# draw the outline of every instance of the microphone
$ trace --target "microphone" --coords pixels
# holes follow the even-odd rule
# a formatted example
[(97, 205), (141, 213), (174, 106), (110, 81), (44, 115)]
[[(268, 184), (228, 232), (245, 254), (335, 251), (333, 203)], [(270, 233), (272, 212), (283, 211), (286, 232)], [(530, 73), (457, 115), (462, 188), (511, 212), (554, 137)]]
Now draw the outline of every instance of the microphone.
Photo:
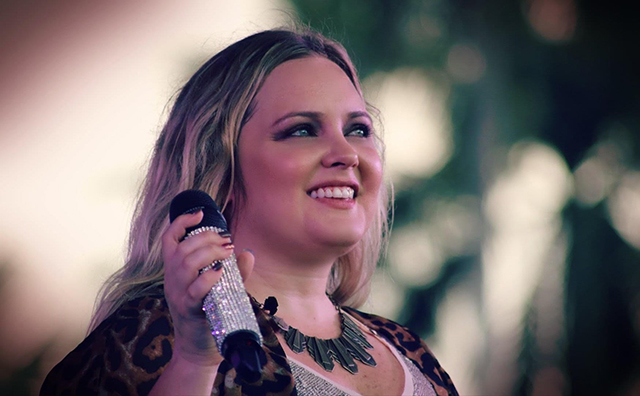
[[(261, 368), (266, 362), (266, 356), (261, 347), (263, 340), (248, 296), (245, 289), (237, 264), (235, 255), (233, 253), (229, 258), (215, 262), (200, 271), (205, 271), (214, 266), (222, 265), (223, 269), (222, 277), (212, 288), (204, 299), (202, 308), (205, 314), (218, 349), (222, 355), (235, 369), (238, 375), (247, 382), (255, 382), (261, 378)], [(203, 219), (199, 224), (186, 230), (185, 239), (205, 231), (213, 231), (224, 237), (230, 236), (227, 223), (215, 202), (207, 193), (199, 190), (186, 190), (175, 196), (170, 205), (170, 222), (180, 215), (195, 212), (199, 210), (203, 210)]]

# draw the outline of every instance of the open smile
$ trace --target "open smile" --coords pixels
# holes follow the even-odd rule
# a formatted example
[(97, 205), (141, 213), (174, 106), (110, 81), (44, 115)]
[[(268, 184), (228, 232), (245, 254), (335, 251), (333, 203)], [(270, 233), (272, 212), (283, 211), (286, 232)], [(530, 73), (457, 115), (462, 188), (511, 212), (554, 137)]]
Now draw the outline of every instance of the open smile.
[(312, 198), (323, 198), (346, 199), (353, 199), (355, 196), (355, 192), (354, 188), (346, 186), (330, 186), (326, 187), (322, 187), (311, 191), (307, 194)]

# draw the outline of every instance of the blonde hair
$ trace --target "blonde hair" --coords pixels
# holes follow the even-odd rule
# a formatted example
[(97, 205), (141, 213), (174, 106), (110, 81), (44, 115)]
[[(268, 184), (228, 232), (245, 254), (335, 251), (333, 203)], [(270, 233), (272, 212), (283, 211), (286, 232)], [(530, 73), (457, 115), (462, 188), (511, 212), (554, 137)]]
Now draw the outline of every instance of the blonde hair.
[[(104, 284), (99, 295), (89, 332), (124, 303), (165, 282), (161, 248), (161, 236), (167, 228), (170, 202), (175, 195), (186, 189), (198, 189), (208, 192), (221, 207), (232, 225), (244, 195), (242, 175), (236, 161), (238, 139), (242, 128), (253, 113), (253, 99), (271, 71), (286, 61), (315, 55), (324, 57), (337, 64), (349, 78), (357, 90), (362, 95), (355, 69), (345, 50), (340, 44), (312, 31), (269, 30), (252, 35), (231, 45), (207, 61), (182, 88), (156, 143), (148, 172), (139, 195), (130, 232), (127, 258), (124, 266), (112, 275)], [(380, 255), (386, 244), (388, 199), (386, 189), (381, 188), (379, 211), (364, 237), (352, 251), (336, 260), (326, 289), (339, 304), (359, 307), (368, 297), (370, 280)], [(382, 156), (382, 142), (378, 142)], [(228, 205), (233, 198), (234, 205)]]

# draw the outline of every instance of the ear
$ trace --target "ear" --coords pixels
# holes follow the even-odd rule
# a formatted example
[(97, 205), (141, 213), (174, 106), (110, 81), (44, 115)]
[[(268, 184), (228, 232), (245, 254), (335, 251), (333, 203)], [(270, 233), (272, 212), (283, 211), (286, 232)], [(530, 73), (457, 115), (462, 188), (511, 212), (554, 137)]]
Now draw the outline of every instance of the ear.
[(244, 194), (242, 185), (236, 178), (234, 185), (228, 193), (227, 192), (226, 201), (222, 207), (222, 212), (226, 219), (228, 223), (230, 230), (233, 230), (237, 224), (242, 207), (244, 199)]
[(235, 228), (237, 220), (237, 215), (235, 201), (231, 195), (228, 200), (221, 210), (224, 217), (227, 221), (229, 229), (232, 233)]
[(247, 250), (237, 254), (237, 262), (243, 281), (246, 281), (249, 277), (253, 269), (255, 261), (255, 258), (252, 252)]

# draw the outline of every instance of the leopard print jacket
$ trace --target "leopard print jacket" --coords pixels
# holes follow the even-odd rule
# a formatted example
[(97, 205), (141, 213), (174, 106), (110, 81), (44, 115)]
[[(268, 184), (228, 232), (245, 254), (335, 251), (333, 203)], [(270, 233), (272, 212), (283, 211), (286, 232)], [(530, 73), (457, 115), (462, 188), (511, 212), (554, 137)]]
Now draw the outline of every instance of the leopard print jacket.
[[(172, 319), (162, 290), (135, 299), (122, 306), (102, 323), (80, 344), (52, 369), (42, 385), (41, 395), (147, 395), (172, 357), (173, 337)], [(262, 378), (254, 383), (246, 383), (236, 378), (234, 369), (225, 360), (219, 367), (212, 391), (213, 395), (297, 395), (295, 383), (284, 352), (275, 334), (275, 323), (267, 313), (253, 305), (264, 340), (263, 346), (267, 359), (262, 371)], [(438, 396), (458, 396), (457, 392), (451, 380), (425, 344), (416, 334), (392, 321), (349, 308), (343, 308), (350, 314), (388, 340), (415, 364), (432, 384)]]

